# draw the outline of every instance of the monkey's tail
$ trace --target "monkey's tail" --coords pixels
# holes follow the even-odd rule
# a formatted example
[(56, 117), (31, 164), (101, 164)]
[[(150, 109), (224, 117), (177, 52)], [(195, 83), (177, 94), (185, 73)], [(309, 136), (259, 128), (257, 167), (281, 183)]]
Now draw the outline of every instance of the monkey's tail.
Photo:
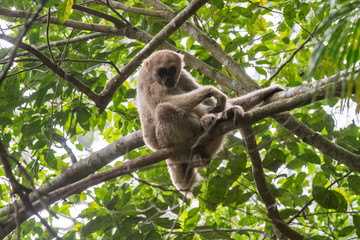
[(167, 163), (170, 176), (173, 183), (177, 190), (181, 192), (186, 198), (192, 198), (193, 196), (192, 191), (193, 187), (194, 187), (202, 181), (202, 178), (200, 174), (197, 170), (196, 168), (190, 166), (187, 159), (187, 161), (182, 161), (176, 157), (175, 158), (177, 159), (167, 159)]

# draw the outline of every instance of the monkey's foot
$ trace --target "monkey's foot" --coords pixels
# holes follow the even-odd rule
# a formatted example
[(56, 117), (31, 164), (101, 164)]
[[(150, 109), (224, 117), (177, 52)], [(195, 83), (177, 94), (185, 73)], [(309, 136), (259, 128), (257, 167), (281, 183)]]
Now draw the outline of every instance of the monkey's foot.
[(200, 121), (202, 128), (206, 131), (207, 131), (212, 128), (212, 127), (215, 123), (217, 118), (216, 115), (212, 114), (207, 114), (202, 117), (201, 117)]
[(245, 113), (242, 107), (238, 106), (232, 106), (231, 108), (223, 112), (220, 118), (220, 121), (225, 121), (231, 119), (233, 120), (234, 125), (236, 125), (240, 123), (243, 118), (245, 114)]

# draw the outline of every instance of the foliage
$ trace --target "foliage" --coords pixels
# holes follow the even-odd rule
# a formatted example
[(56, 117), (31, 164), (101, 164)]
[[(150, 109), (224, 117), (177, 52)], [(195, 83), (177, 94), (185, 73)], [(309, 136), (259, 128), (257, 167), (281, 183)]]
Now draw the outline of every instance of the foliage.
[[(186, 200), (172, 187), (164, 161), (129, 175), (125, 175), (102, 183), (50, 205), (51, 211), (61, 218), (57, 219), (44, 210), (40, 215), (65, 239), (189, 239), (258, 239), (275, 235), (266, 210), (257, 192), (245, 146), (237, 131), (230, 134), (223, 150), (210, 166), (200, 170), (205, 180), (195, 190), (195, 199)], [(292, 1), (275, 0), (233, 1), (211, 0), (190, 19), (205, 35), (215, 40), (227, 54), (244, 68), (261, 87), (276, 83), (288, 88), (299, 86), (309, 81), (317, 81), (359, 64), (359, 1), (296, 0)], [(12, 158), (17, 159), (27, 172), (36, 188), (53, 180), (65, 169), (72, 166), (71, 152), (80, 161), (99, 149), (141, 128), (135, 104), (137, 72), (127, 79), (115, 93), (108, 107), (100, 115), (94, 102), (70, 83), (59, 77), (46, 66), (30, 55), (24, 55), (16, 58), (0, 87), (0, 139)], [(355, 239), (360, 236), (360, 174), (298, 138), (271, 118), (265, 118), (253, 125), (262, 157), (267, 183), (278, 204), (281, 216), (294, 229), (312, 239)], [(36, 48), (45, 45), (41, 52), (57, 63), (59, 67), (78, 79), (96, 93), (101, 93), (107, 82), (118, 73), (109, 60), (121, 69), (147, 44), (120, 34), (108, 34), (73, 43), (51, 46), (51, 53), (45, 44), (92, 34), (90, 30), (69, 27), (59, 24), (49, 24), (48, 35), (46, 22), (34, 21), (22, 41)], [(360, 123), (351, 115), (350, 120), (339, 110), (342, 102), (337, 98), (331, 98), (294, 109), (291, 113), (314, 131), (354, 154), (360, 155)], [(71, 0), (59, 1), (49, 0), (40, 13), (46, 16), (51, 9), (51, 15), (63, 24), (67, 19), (90, 24), (113, 25), (109, 20), (75, 9)], [(191, 54), (224, 74), (231, 75), (219, 59), (179, 28), (167, 41), (178, 48)], [(136, 28), (144, 30), (154, 36), (169, 23), (164, 19), (117, 9), (118, 13)], [(50, 233), (37, 218), (30, 218), (17, 228), (21, 239), (52, 239)], [(17, 38), (27, 20), (7, 16), (0, 11), (2, 33)], [(0, 211), (19, 197), (14, 196), (4, 170), (0, 167)], [(23, 10), (35, 12), (39, 4), (29, 0), (3, 0), (0, 8)], [(100, 170), (104, 171), (151, 152), (145, 146), (133, 150)], [(234, 92), (192, 68), (186, 67), (200, 84), (211, 84), (222, 88), (230, 96), (236, 96)], [(21, 185), (32, 187), (15, 162), (10, 160), (13, 174)], [(108, 5), (89, 3), (83, 5), (114, 17), (120, 18)], [(1, 41), (0, 45), (1, 73), (5, 69), (11, 49)], [(142, 1), (127, 0), (120, 2), (128, 6), (154, 11), (158, 10)], [(171, 1), (165, 0), (165, 4), (179, 13), (188, 3), (182, 0)], [(356, 94), (350, 91), (344, 95), (359, 103), (359, 87)], [(5, 222), (7, 215), (0, 215), (0, 221)], [(355, 86), (359, 78), (351, 78)], [(312, 78), (302, 78), (306, 72)], [(316, 29), (313, 39), (307, 40)], [(272, 76), (283, 63), (283, 68)], [(354, 114), (351, 107), (347, 112)]]

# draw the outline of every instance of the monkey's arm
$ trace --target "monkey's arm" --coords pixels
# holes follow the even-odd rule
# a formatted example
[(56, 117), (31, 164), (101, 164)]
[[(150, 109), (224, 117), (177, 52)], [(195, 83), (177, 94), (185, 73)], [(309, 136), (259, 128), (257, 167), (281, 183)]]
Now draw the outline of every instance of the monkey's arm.
[[(202, 87), (202, 86), (197, 83), (196, 81), (187, 71), (183, 70), (182, 71), (179, 82), (180, 87), (186, 92), (189, 92)], [(208, 98), (203, 102), (202, 103), (204, 104), (211, 107), (214, 107), (216, 103), (213, 99), (209, 98)]]
[(201, 87), (195, 80), (187, 71), (183, 70), (182, 70), (179, 81), (179, 84), (182, 89), (187, 92), (192, 91)]
[(277, 92), (282, 91), (285, 89), (278, 85), (273, 85), (266, 88), (257, 90), (248, 94), (245, 95), (237, 98), (231, 99), (229, 101), (232, 105), (236, 105), (240, 106), (246, 111), (261, 103), (261, 102), (265, 100), (273, 94)]
[(205, 100), (211, 97), (215, 97), (217, 103), (208, 111), (212, 113), (220, 112), (224, 110), (226, 106), (227, 97), (220, 91), (214, 87), (210, 86), (205, 86), (196, 89), (192, 91), (181, 94), (168, 96), (165, 102), (167, 102), (182, 109), (186, 111), (190, 111)]

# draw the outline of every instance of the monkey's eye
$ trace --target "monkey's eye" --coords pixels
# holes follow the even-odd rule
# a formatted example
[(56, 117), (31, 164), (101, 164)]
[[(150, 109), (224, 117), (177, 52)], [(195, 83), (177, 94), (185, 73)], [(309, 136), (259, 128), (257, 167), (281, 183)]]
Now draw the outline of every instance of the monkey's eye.
[(170, 67), (168, 73), (169, 71), (169, 75), (175, 75), (176, 71), (176, 67), (174, 66), (172, 66)]
[(166, 75), (167, 75), (168, 72), (166, 68), (159, 68), (157, 73), (158, 73), (159, 76), (162, 77)]

